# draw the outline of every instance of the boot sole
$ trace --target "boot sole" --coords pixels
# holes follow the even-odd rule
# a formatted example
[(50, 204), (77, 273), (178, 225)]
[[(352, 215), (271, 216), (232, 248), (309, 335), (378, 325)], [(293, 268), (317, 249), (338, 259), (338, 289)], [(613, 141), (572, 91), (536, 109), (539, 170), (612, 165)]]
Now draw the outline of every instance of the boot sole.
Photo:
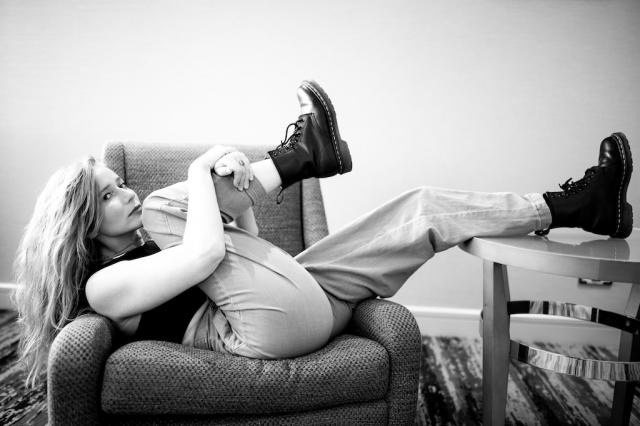
[(329, 128), (331, 135), (332, 143), (338, 164), (338, 173), (343, 174), (352, 170), (352, 163), (349, 149), (347, 143), (341, 139), (339, 132), (335, 110), (329, 97), (325, 91), (321, 87), (318, 83), (312, 80), (306, 80), (301, 83), (301, 87), (311, 93), (322, 105), (329, 122)]
[(617, 201), (618, 201), (617, 210), (618, 208), (617, 226), (615, 232), (609, 236), (615, 238), (625, 238), (629, 236), (633, 229), (633, 211), (632, 207), (626, 200), (626, 196), (628, 187), (633, 169), (633, 162), (629, 143), (625, 135), (619, 131), (610, 135), (617, 143), (623, 162), (623, 174), (622, 183), (619, 189)]

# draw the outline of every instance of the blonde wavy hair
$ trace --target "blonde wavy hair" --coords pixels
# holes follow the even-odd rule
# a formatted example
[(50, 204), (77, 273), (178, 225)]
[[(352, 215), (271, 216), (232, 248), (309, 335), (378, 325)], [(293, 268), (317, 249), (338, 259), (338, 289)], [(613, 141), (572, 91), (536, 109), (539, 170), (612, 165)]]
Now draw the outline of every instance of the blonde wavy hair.
[(19, 361), (27, 371), (26, 386), (36, 386), (46, 368), (49, 349), (56, 335), (65, 325), (88, 309), (84, 295), (84, 286), (88, 277), (90, 264), (97, 256), (94, 239), (98, 233), (102, 219), (98, 205), (99, 198), (97, 193), (95, 173), (96, 159), (88, 157), (54, 173), (37, 199), (33, 214), (25, 230), (17, 252), (14, 268), (18, 288), (14, 295), (14, 302), (18, 310), (18, 322), (20, 330)]

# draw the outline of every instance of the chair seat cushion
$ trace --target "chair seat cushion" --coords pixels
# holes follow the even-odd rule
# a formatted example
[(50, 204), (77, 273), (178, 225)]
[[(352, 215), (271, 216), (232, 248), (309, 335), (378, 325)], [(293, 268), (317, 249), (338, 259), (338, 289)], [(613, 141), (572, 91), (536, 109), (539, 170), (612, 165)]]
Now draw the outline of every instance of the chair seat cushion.
[(106, 364), (101, 398), (103, 411), (112, 414), (233, 414), (281, 413), (312, 410), (349, 403), (378, 400), (384, 397), (388, 389), (390, 364), (387, 352), (383, 346), (369, 339), (346, 334), (337, 337), (319, 351), (296, 358), (277, 360), (258, 360), (198, 349), (168, 342), (148, 341), (133, 342), (120, 348), (109, 357)]

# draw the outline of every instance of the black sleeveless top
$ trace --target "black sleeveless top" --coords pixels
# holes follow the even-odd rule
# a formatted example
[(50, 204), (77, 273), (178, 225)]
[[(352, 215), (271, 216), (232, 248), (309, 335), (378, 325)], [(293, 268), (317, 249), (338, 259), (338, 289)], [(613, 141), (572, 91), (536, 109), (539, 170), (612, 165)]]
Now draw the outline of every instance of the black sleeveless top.
[[(199, 307), (207, 300), (207, 296), (197, 287), (192, 287), (161, 305), (142, 314), (138, 328), (132, 339), (137, 340), (160, 340), (181, 343), (188, 324)], [(160, 251), (159, 247), (152, 240), (148, 240), (144, 244), (92, 269), (94, 273), (99, 270), (123, 260), (133, 260), (154, 254)]]

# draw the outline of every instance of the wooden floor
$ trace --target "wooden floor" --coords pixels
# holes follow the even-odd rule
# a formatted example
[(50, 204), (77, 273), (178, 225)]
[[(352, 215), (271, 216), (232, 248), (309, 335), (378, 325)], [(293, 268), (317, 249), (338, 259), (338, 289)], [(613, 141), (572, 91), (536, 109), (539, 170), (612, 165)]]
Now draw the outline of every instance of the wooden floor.
[[(481, 340), (475, 339), (424, 336), (423, 341), (423, 354), (416, 425), (481, 425), (482, 388)], [(608, 423), (613, 393), (613, 382), (587, 381), (569, 376), (550, 373), (521, 364), (512, 364), (509, 379), (507, 414), (507, 425), (604, 425)], [(0, 425), (43, 425), (47, 423), (46, 404), (46, 391), (44, 385), (26, 392), (23, 382), (24, 377), (15, 364), (18, 338), (14, 312), (0, 311)], [(603, 359), (613, 359), (613, 354), (605, 349), (594, 347), (561, 347), (557, 345), (541, 345), (553, 351)], [(640, 393), (636, 390), (631, 425), (640, 425)]]

